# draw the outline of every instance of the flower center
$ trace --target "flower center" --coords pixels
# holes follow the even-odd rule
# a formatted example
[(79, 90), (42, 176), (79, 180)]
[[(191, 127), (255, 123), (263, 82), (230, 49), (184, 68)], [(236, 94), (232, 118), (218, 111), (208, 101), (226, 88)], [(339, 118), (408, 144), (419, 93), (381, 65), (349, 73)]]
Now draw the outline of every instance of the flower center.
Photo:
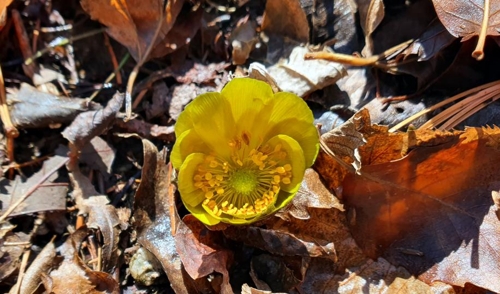
[(234, 172), (229, 180), (229, 186), (233, 188), (235, 192), (240, 193), (244, 195), (249, 195), (257, 187), (259, 183), (258, 176), (256, 171), (244, 169), (241, 169)]
[(251, 218), (266, 212), (276, 202), (277, 196), (283, 184), (290, 184), (292, 175), (292, 167), (286, 153), (280, 144), (273, 146), (268, 145), (254, 149), (245, 148), (249, 141), (247, 134), (243, 143), (231, 141), (229, 145), (232, 149), (231, 159), (227, 161), (212, 155), (205, 156), (205, 161), (198, 166), (194, 176), (194, 186), (203, 191), (206, 198), (201, 205), (207, 212), (216, 217), (229, 217), (245, 219)]

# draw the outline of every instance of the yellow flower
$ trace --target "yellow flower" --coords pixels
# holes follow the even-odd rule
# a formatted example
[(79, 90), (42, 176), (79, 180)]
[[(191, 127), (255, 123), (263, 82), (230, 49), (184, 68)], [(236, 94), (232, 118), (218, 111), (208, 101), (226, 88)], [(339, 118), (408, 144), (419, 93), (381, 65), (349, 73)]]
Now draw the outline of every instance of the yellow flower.
[(179, 117), (175, 127), (177, 139), (171, 154), (171, 162), (178, 171), (178, 187), (183, 203), (192, 214), (205, 224), (212, 225), (222, 222), (234, 224), (248, 224), (280, 209), (289, 203), (298, 190), (306, 168), (313, 164), (319, 149), (319, 140), (317, 131), (313, 124), (313, 116), (311, 111), (302, 99), (294, 94), (282, 92), (274, 94), (270, 86), (263, 82), (247, 78), (236, 78), (229, 82), (220, 93), (208, 93), (200, 95), (188, 105)]

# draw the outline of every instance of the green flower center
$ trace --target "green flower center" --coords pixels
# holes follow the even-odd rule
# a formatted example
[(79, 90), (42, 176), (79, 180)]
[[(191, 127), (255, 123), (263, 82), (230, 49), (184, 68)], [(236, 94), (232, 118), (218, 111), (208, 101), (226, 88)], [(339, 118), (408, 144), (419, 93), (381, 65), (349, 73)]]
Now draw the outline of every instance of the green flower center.
[(253, 191), (254, 191), (259, 184), (258, 175), (256, 171), (254, 170), (243, 169), (239, 169), (234, 172), (231, 176), (228, 182), (228, 185), (233, 188), (235, 192), (240, 193), (244, 195), (249, 195)]
[(224, 215), (245, 219), (252, 218), (265, 212), (275, 203), (282, 184), (291, 184), (292, 166), (286, 152), (282, 150), (282, 145), (260, 147), (256, 149), (243, 148), (243, 144), (248, 145), (249, 139), (240, 142), (228, 142), (233, 151), (230, 162), (212, 155), (205, 156), (205, 161), (198, 166), (194, 176), (194, 187), (201, 190), (205, 196), (202, 206), (207, 212), (216, 217)]

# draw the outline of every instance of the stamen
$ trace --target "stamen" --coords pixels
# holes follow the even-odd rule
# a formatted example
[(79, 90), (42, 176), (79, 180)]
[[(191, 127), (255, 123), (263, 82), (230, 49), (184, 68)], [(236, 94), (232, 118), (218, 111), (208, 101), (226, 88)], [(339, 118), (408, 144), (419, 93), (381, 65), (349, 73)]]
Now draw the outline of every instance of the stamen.
[(194, 187), (201, 190), (206, 198), (202, 204), (206, 211), (215, 217), (225, 217), (245, 219), (253, 217), (266, 211), (276, 200), (282, 184), (290, 184), (292, 180), (292, 167), (287, 158), (287, 154), (283, 149), (281, 144), (274, 146), (266, 145), (251, 149), (241, 148), (242, 142), (248, 146), (252, 144), (250, 134), (243, 132), (240, 136), (228, 143), (231, 148), (230, 162), (212, 155), (207, 155), (203, 163), (199, 165), (193, 177)]

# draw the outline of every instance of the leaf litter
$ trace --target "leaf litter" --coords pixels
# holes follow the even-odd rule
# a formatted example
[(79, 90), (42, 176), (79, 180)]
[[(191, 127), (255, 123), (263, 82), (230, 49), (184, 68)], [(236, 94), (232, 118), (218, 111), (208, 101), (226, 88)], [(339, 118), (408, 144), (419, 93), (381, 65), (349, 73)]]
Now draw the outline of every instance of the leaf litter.
[[(413, 0), (401, 5), (388, 1), (202, 1), (117, 1), (55, 1), (43, 7), (32, 1), (22, 2), (0, 1), (0, 53), (1, 79), (0, 111), (4, 128), (0, 140), (0, 213), (0, 286), (5, 292), (104, 293), (131, 292), (220, 293), (379, 293), (396, 292), (477, 293), (500, 292), (497, 251), (499, 230), (497, 162), (500, 138), (496, 113), (496, 85), (498, 52), (496, 22), (498, 3), (494, 2)], [(275, 91), (285, 90), (303, 97), (318, 118), (349, 106), (357, 112), (352, 118), (345, 117), (322, 128), (322, 149), (313, 167), (307, 170), (298, 194), (289, 205), (277, 213), (248, 226), (205, 226), (185, 210), (176, 188), (177, 172), (167, 163), (175, 139), (175, 123), (185, 106), (201, 93), (220, 91), (230, 78), (248, 75), (269, 83)], [(112, 77), (115, 73), (138, 80), (132, 94), (134, 117), (123, 120), (124, 86)], [(92, 32), (109, 41), (92, 45), (78, 37), (101, 26), (105, 31)], [(345, 61), (309, 60), (304, 55), (325, 52), (343, 57)], [(425, 114), (402, 131), (395, 131), (417, 112)], [(449, 96), (454, 98), (448, 111), (443, 105), (430, 108)], [(134, 74), (135, 62), (125, 58), (128, 53), (143, 66)], [(58, 37), (71, 35), (73, 42), (54, 42)], [(22, 63), (26, 58), (40, 55), (29, 65)], [(15, 127), (18, 138), (8, 131)], [(440, 130), (428, 129), (439, 124)]]

